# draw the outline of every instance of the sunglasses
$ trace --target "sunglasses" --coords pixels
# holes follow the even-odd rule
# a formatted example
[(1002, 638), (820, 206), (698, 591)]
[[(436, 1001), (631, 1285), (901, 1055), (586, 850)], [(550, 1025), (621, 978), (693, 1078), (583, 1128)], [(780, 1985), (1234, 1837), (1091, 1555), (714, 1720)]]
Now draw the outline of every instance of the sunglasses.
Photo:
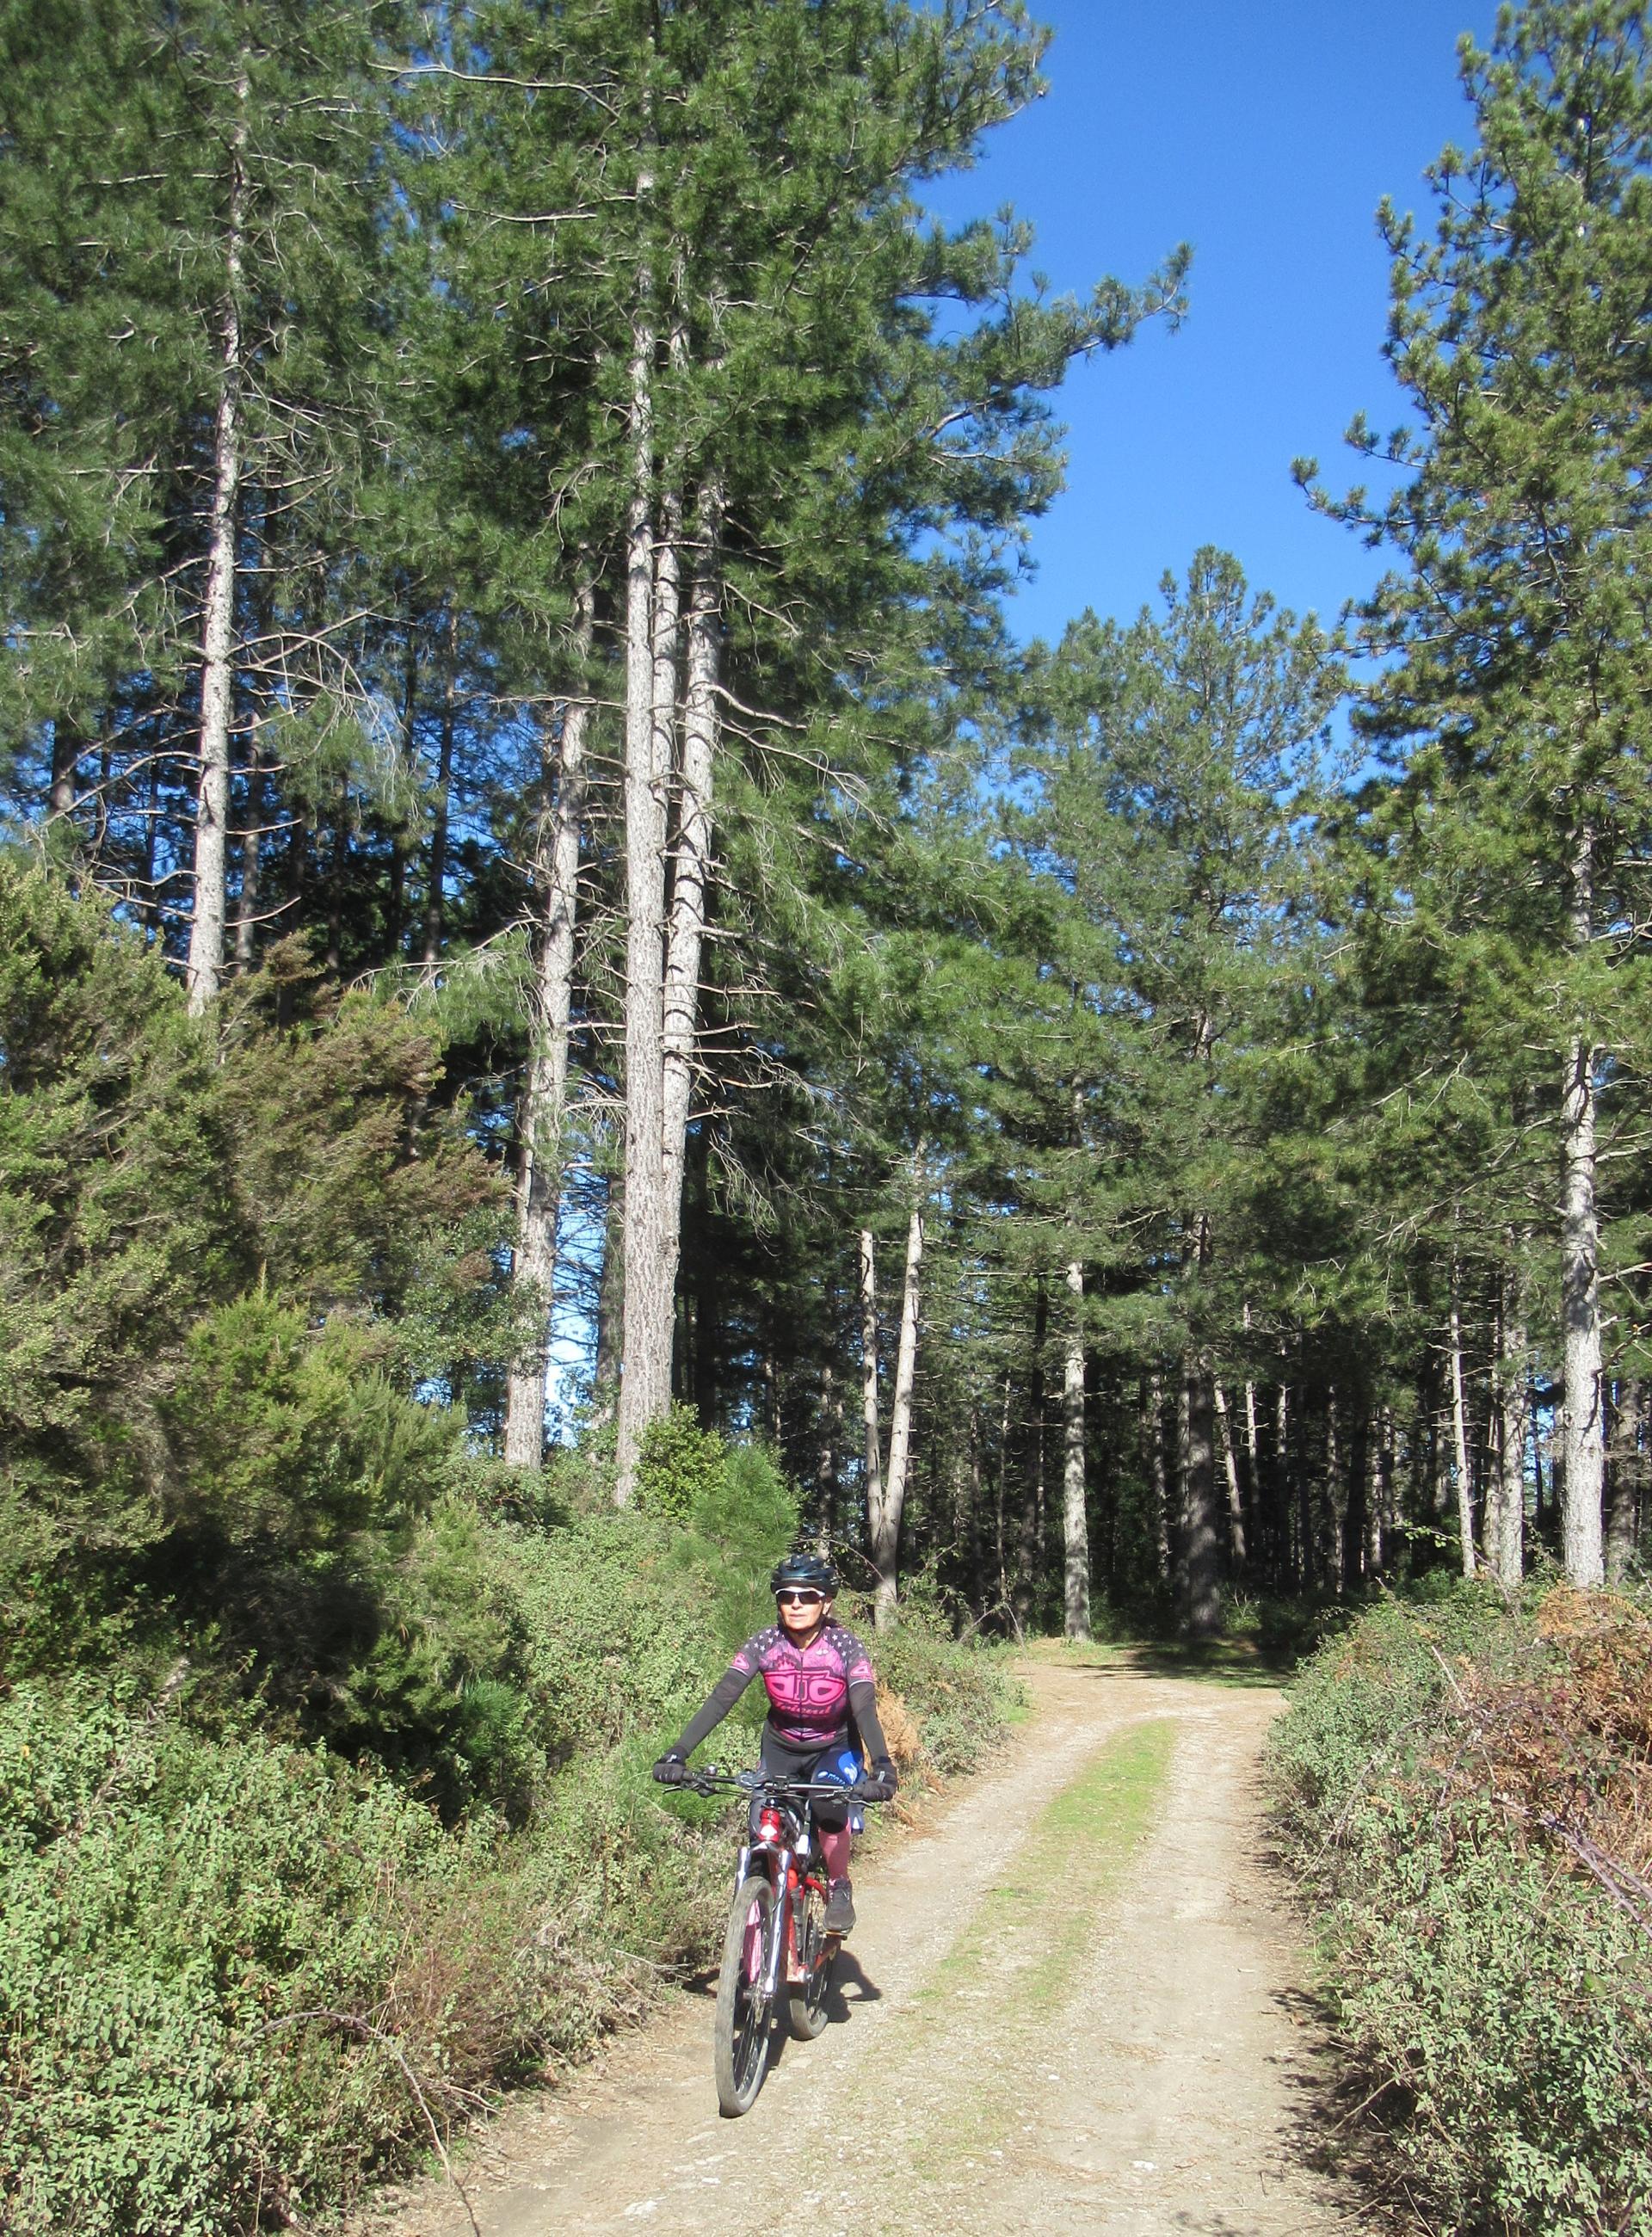
[(803, 1588), (782, 1588), (775, 1594), (778, 1602), (803, 1607), (823, 1605), (823, 1594), (816, 1590)]

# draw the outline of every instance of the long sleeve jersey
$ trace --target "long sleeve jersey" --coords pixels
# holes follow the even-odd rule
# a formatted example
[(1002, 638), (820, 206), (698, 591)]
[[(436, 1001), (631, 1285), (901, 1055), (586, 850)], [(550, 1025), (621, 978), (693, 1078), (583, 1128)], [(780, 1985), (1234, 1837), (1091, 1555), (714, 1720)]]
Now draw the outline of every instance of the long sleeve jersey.
[(761, 1675), (769, 1698), (768, 1722), (778, 1738), (792, 1747), (825, 1750), (846, 1740), (851, 1717), (870, 1762), (888, 1761), (888, 1750), (876, 1711), (874, 1672), (867, 1651), (856, 1636), (842, 1626), (829, 1621), (807, 1646), (797, 1646), (779, 1626), (770, 1627), (748, 1640), (736, 1653), (724, 1673), (684, 1732), (677, 1745), (685, 1758), (728, 1713), (755, 1677)]

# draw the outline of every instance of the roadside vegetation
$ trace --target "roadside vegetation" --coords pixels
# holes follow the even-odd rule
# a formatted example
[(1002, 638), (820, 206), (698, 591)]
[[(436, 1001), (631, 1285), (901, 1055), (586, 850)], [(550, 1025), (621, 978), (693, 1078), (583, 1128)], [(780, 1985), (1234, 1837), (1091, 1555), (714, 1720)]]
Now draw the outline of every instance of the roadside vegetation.
[(1430, 2231), (1589, 2237), (1652, 2229), (1652, 1607), (1644, 1597), (1584, 1595), (1563, 1587), (1534, 1587), (1511, 1608), (1491, 1589), (1458, 1586), (1440, 1598), (1375, 1606), (1307, 1666), (1272, 1745), (1279, 1821), (1289, 1858), (1317, 1910), (1330, 1996), (1357, 2105), (1381, 2175)]
[[(715, 1446), (715, 1479), (681, 1519), (554, 1507), (525, 1522), (439, 1482), (415, 1543), (426, 1561), (451, 1553), (439, 1593), (376, 1640), (384, 1722), (357, 1708), (343, 1753), (301, 1712), (270, 1712), (303, 1673), (254, 1659), (226, 1665), (196, 1636), (166, 1671), (153, 1650), (162, 1612), (149, 1609), (151, 1651), (14, 1682), (0, 1712), (0, 2193), (18, 2237), (195, 2237), (314, 2225), (373, 2175), (433, 2151), (505, 2082), (545, 2075), (647, 2007), (663, 1980), (704, 1963), (720, 1929), (730, 1851), (725, 1813), (704, 1804), (663, 1807), (646, 1766), (715, 1677), (796, 1523), (793, 1500), (764, 1455)], [(993, 1658), (918, 1629), (893, 1634), (885, 1660), (910, 1693), (891, 1704), (890, 1728), (916, 1787), (935, 1765), (965, 1769), (1000, 1727), (1005, 1686)], [(728, 1752), (750, 1755), (756, 1733), (743, 1731)]]
[[(431, 2151), (502, 2082), (575, 2056), (709, 1949), (728, 1867), (728, 1837), (715, 1811), (663, 1809), (646, 1768), (765, 1610), (767, 1570), (800, 1529), (796, 1497), (763, 1448), (726, 1442), (679, 1409), (650, 1433), (631, 1508), (616, 1509), (611, 1431), (532, 1470), (504, 1468), (466, 1427), (507, 1329), (497, 1179), (442, 1094), (439, 1047), (399, 1008), (318, 993), (301, 946), (242, 984), (221, 1048), (188, 1014), (182, 989), (101, 904), (0, 865), (0, 2222), (23, 2237), (202, 2237), (315, 2223), (409, 2151)], [(1004, 1689), (996, 1665), (915, 1613), (881, 1659), (900, 1694), (889, 1717), (910, 1778), (968, 1767), (998, 1729)]]

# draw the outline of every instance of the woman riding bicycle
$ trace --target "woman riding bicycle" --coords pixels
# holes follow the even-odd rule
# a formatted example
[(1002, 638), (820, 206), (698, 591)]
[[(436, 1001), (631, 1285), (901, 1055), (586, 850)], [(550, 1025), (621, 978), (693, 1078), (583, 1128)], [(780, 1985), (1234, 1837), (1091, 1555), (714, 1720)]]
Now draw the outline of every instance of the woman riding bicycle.
[(771, 1575), (778, 1621), (747, 1640), (678, 1739), (654, 1765), (654, 1778), (670, 1786), (685, 1783), (687, 1758), (738, 1700), (753, 1678), (761, 1675), (770, 1703), (763, 1733), (761, 1760), (764, 1772), (803, 1782), (819, 1778), (844, 1778), (838, 1760), (850, 1746), (851, 1722), (868, 1759), (870, 1775), (845, 1781), (844, 1802), (817, 1803), (814, 1814), (829, 1884), (823, 1928), (830, 1935), (846, 1935), (854, 1925), (849, 1813), (852, 1802), (889, 1799), (898, 1784), (876, 1712), (874, 1671), (865, 1648), (856, 1636), (831, 1619), (838, 1579), (829, 1561), (806, 1552), (783, 1559)]

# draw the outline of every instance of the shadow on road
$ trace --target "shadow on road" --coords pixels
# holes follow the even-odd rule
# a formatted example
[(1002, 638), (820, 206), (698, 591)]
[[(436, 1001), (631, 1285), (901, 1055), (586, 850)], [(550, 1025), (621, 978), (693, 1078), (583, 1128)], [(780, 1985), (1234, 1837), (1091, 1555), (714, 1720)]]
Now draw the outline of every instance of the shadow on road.
[(1318, 2175), (1351, 2232), (1386, 2230), (1398, 2226), (1391, 2217), (1404, 2201), (1391, 2155), (1385, 2153), (1378, 2100), (1391, 2095), (1388, 2088), (1366, 2095), (1363, 2081), (1345, 2068), (1337, 2056), (1336, 2014), (1323, 1998), (1300, 1988), (1274, 1990), (1270, 2001), (1289, 2020), (1294, 2032), (1294, 2053), (1279, 2062), (1289, 2098), (1289, 2137), (1297, 2157)]
[(851, 2004), (881, 2002), (882, 1992), (866, 1974), (852, 1951), (847, 1948), (841, 1950), (823, 2005), (831, 2024), (846, 2023), (851, 2016)]
[(1047, 1653), (1034, 1658), (1047, 1667), (1057, 1668), (1070, 1675), (1099, 1679), (1185, 1679), (1239, 1688), (1274, 1689), (1283, 1684), (1298, 1666), (1296, 1656), (1265, 1653), (1249, 1643), (1221, 1641), (1201, 1645), (1169, 1641), (1133, 1641), (1127, 1643)]

